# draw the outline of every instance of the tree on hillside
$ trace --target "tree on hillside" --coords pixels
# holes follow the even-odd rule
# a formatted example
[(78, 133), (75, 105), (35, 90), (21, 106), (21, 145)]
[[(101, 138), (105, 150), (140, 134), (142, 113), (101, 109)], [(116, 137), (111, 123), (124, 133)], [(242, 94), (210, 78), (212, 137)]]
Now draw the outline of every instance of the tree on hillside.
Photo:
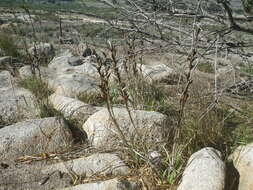
[[(212, 62), (215, 75), (214, 95), (215, 105), (218, 101), (218, 91), (221, 92), (230, 86), (224, 86), (218, 89), (217, 78), (217, 62), (218, 57), (228, 57), (228, 55), (237, 55), (241, 58), (242, 62), (251, 64), (248, 59), (252, 56), (253, 43), (252, 39), (253, 31), (253, 26), (249, 17), (243, 16), (240, 12), (244, 9), (246, 13), (250, 13), (252, 9), (251, 1), (243, 0), (232, 1), (228, 0), (149, 0), (128, 0), (120, 1), (116, 4), (108, 0), (100, 0), (115, 10), (118, 14), (118, 19), (108, 20), (108, 24), (113, 28), (118, 30), (124, 32), (126, 36), (136, 42), (137, 40), (141, 44), (146, 43), (146, 45), (138, 47), (130, 44), (130, 51), (128, 51), (126, 57), (130, 58), (145, 51), (149, 52), (160, 52), (169, 53), (172, 55), (179, 55), (184, 58), (184, 62), (182, 62), (183, 68), (188, 68), (184, 73), (187, 81), (180, 100), (181, 107), (183, 108), (188, 96), (189, 87), (192, 82), (191, 75), (193, 70), (197, 67), (200, 60)], [(234, 77), (234, 84), (237, 78)], [(241, 3), (239, 8), (237, 5)]]
[[(119, 30), (143, 39), (144, 40), (154, 43), (158, 42), (159, 46), (164, 46), (177, 53), (186, 53), (192, 46), (192, 38), (194, 34), (194, 31), (200, 30), (200, 38), (198, 42), (199, 50), (206, 55), (214, 53), (215, 47), (215, 43), (218, 41), (221, 52), (226, 50), (240, 52), (242, 56), (250, 54), (249, 52), (246, 53), (243, 48), (253, 46), (253, 44), (248, 36), (253, 34), (253, 27), (250, 19), (251, 18), (234, 14), (235, 10), (234, 5), (235, 1), (225, 0), (193, 0), (140, 0), (130, 0), (118, 1), (117, 5), (114, 2), (107, 0), (100, 0), (104, 3), (112, 7), (119, 13), (118, 20), (108, 20), (110, 26)], [(252, 10), (252, 0), (241, 0), (242, 4), (241, 7), (237, 7), (249, 14)], [(240, 33), (244, 35), (239, 38), (235, 37), (236, 33)]]

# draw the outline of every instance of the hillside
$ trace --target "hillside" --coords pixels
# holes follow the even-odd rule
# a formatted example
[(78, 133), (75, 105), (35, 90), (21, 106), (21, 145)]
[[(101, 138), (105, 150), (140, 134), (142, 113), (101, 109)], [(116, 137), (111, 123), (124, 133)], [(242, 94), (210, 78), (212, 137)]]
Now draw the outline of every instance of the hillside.
[(168, 190), (253, 190), (253, 49), (253, 27), (249, 0), (246, 11), (240, 0), (222, 1), (210, 0), (204, 1), (176, 0), (94, 1), (40, 0), (20, 1), (0, 0), (0, 190)]

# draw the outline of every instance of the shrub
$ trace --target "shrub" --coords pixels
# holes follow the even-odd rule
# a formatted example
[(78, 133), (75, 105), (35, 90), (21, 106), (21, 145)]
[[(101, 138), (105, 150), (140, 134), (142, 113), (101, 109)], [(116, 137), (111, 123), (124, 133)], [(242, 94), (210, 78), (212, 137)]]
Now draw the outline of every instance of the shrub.
[(17, 44), (14, 38), (10, 35), (5, 34), (2, 32), (0, 32), (0, 49), (3, 51), (4, 55), (8, 56), (19, 57), (20, 55), (20, 53), (19, 53)]
[(79, 95), (78, 93), (77, 99), (85, 103), (98, 106), (99, 105), (103, 104), (104, 102), (104, 101), (100, 94), (90, 93), (80, 93)]

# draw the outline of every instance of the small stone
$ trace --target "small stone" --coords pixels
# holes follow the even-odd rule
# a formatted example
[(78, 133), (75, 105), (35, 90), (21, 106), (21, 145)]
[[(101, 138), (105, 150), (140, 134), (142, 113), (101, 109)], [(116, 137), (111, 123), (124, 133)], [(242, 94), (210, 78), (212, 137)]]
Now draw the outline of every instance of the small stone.
[(74, 66), (78, 66), (83, 64), (83, 62), (81, 58), (79, 57), (70, 57), (68, 60), (69, 65)]

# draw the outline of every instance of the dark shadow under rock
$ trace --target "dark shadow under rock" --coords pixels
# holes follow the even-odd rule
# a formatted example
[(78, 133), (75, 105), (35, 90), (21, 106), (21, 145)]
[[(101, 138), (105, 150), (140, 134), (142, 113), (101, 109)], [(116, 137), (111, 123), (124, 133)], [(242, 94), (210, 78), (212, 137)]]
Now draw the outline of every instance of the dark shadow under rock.
[(228, 162), (227, 165), (226, 173), (226, 177), (225, 190), (238, 190), (239, 184), (240, 175), (239, 174), (237, 170), (234, 166), (233, 162)]

